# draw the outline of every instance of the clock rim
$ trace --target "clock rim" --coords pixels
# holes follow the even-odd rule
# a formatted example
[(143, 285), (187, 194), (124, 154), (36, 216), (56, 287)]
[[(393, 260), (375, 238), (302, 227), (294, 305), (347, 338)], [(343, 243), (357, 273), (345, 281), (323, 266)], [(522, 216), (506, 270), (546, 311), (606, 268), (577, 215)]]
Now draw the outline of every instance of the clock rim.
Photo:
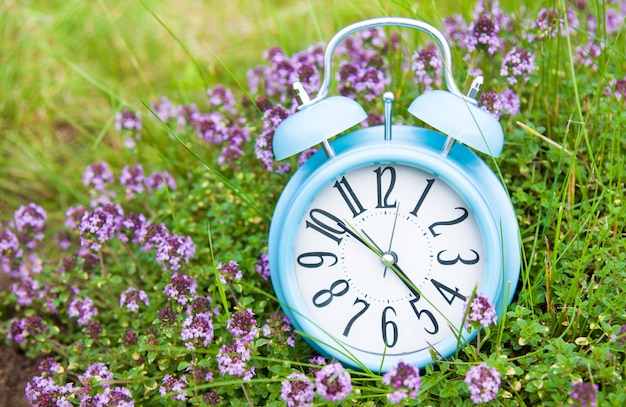
[[(509, 199), (499, 180), (483, 160), (464, 146), (457, 143), (445, 159), (441, 152), (446, 136), (431, 130), (413, 126), (393, 125), (393, 139), (383, 141), (384, 126), (376, 126), (358, 130), (338, 138), (331, 143), (337, 157), (329, 159), (320, 150), (298, 169), (281, 194), (271, 222), (268, 248), (271, 278), (274, 289), (283, 310), (308, 343), (318, 351), (354, 367), (384, 372), (401, 361), (423, 367), (433, 361), (428, 349), (402, 355), (387, 356), (381, 363), (381, 357), (349, 347), (310, 321), (306, 302), (300, 297), (293, 269), (293, 249), (298, 228), (313, 200), (329, 183), (345, 174), (367, 165), (386, 164), (407, 165), (434, 175), (444, 182), (463, 199), (476, 219), (486, 252), (490, 251), (497, 254), (487, 257), (480, 292), (487, 296), (501, 316), (512, 299), (519, 277), (519, 227)], [(447, 358), (457, 350), (459, 343), (455, 335), (449, 335), (433, 346), (438, 352)], [(477, 333), (462, 332), (463, 342), (472, 340)], [(507, 243), (512, 238), (516, 244)], [(491, 184), (495, 178), (497, 186)]]

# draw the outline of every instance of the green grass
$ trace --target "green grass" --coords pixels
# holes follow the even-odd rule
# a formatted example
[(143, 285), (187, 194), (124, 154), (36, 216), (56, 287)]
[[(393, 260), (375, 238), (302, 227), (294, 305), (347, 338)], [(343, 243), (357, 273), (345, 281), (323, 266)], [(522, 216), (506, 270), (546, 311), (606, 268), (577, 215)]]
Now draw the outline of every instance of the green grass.
[[(473, 4), (397, 1), (315, 0), (145, 1), (79, 0), (6, 0), (0, 6), (0, 217), (6, 223), (18, 206), (37, 201), (47, 210), (55, 229), (60, 228), (65, 208), (90, 200), (80, 180), (85, 166), (102, 159), (118, 170), (129, 162), (141, 162), (146, 169), (168, 169), (180, 176), (186, 189), (163, 196), (155, 211), (155, 218), (167, 220), (206, 243), (197, 269), (246, 253), (245, 266), (253, 268), (252, 250), (266, 246), (267, 220), (285, 177), (259, 175), (257, 169), (239, 171), (214, 165), (215, 154), (190, 139), (179, 140), (192, 154), (169, 136), (161, 123), (149, 122), (146, 105), (164, 94), (177, 103), (204, 103), (206, 88), (222, 83), (242, 95), (246, 93), (246, 71), (263, 62), (262, 51), (278, 45), (289, 55), (328, 39), (341, 27), (358, 20), (381, 15), (413, 16), (441, 27), (441, 19), (455, 12), (470, 16)], [(626, 179), (626, 119), (625, 102), (603, 95), (610, 78), (623, 79), (626, 71), (625, 25), (620, 32), (608, 37), (596, 71), (575, 64), (575, 47), (584, 43), (580, 32), (545, 42), (536, 50), (539, 66), (531, 81), (518, 90), (523, 95), (520, 115), (502, 120), (506, 141), (503, 155), (493, 164), (498, 166), (517, 212), (521, 230), (523, 261), (518, 295), (484, 355), (505, 374), (503, 387), (512, 405), (563, 404), (570, 383), (580, 378), (618, 392), (601, 398), (608, 405), (620, 405), (626, 398), (623, 389), (625, 370), (624, 351), (607, 339), (626, 322)], [(113, 126), (115, 113), (124, 107), (142, 111), (146, 129), (137, 152), (127, 151)], [(422, 382), (433, 398), (458, 395), (459, 377), (454, 376), (455, 363), (446, 363), (427, 370)], [(272, 294), (252, 283), (233, 294), (242, 301), (271, 303)], [(279, 359), (273, 378), (275, 385), (290, 368)], [(513, 1), (501, 4), (515, 18), (523, 15)], [(455, 53), (456, 76), (463, 78), (464, 61)], [(606, 6), (602, 1), (587, 2), (601, 16)], [(220, 286), (219, 297), (227, 310), (230, 294)], [(496, 83), (497, 72), (491, 72), (487, 85)], [(528, 5), (527, 13), (534, 13), (541, 5)], [(562, 8), (564, 0), (552, 4)]]

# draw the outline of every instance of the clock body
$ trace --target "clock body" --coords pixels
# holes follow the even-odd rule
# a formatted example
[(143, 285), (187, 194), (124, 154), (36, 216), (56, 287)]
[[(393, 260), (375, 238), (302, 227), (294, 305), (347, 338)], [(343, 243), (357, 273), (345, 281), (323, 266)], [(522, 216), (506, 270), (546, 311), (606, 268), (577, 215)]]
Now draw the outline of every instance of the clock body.
[(386, 371), (401, 361), (423, 367), (437, 357), (448, 357), (477, 333), (463, 330), (466, 300), (475, 292), (486, 296), (501, 315), (512, 299), (519, 275), (520, 251), (518, 224), (508, 196), (499, 179), (477, 155), (458, 142), (446, 155), (442, 154), (445, 136), (434, 131), (412, 126), (394, 126), (390, 141), (383, 138), (383, 125), (358, 130), (338, 138), (331, 143), (336, 155), (330, 159), (320, 150), (298, 169), (281, 194), (272, 219), (269, 237), (269, 259), (272, 284), (282, 308), (300, 334), (319, 352), (353, 367), (378, 372)]

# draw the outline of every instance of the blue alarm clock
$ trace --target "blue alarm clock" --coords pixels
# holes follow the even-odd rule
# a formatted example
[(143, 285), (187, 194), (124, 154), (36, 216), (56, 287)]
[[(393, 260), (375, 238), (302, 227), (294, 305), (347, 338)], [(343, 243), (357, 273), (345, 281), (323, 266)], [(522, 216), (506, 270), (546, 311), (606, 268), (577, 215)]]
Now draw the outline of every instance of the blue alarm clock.
[[(278, 300), (300, 335), (317, 351), (350, 366), (382, 373), (402, 362), (423, 367), (438, 358), (451, 356), (477, 333), (464, 330), (465, 303), (476, 291), (489, 299), (501, 316), (514, 295), (520, 271), (519, 227), (510, 199), (499, 178), (469, 147), (497, 158), (503, 147), (503, 132), (498, 120), (475, 104), (482, 78), (475, 80), (467, 96), (459, 91), (452, 76), (450, 50), (442, 34), (429, 24), (408, 18), (388, 17), (362, 21), (344, 28), (331, 39), (325, 51), (323, 81), (318, 95), (310, 100), (300, 84), (295, 84), (300, 110), (282, 122), (274, 134), (273, 149), (276, 159), (283, 159), (320, 143), (323, 147), (295, 172), (277, 202), (269, 233), (269, 257), (271, 280)], [(363, 121), (368, 115), (356, 101), (340, 96), (328, 97), (335, 46), (353, 32), (380, 26), (397, 26), (417, 29), (431, 35), (442, 56), (447, 89), (422, 93), (409, 107), (409, 112), (438, 131), (420, 127), (392, 124), (393, 93), (384, 93), (384, 125), (356, 130), (330, 141), (332, 137)]]

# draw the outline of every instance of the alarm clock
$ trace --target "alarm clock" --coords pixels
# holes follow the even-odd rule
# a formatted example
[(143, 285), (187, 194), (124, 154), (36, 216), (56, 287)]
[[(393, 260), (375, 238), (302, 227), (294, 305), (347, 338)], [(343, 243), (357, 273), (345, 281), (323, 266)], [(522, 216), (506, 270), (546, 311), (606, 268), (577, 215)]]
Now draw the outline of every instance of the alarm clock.
[[(473, 339), (477, 332), (465, 330), (466, 303), (476, 292), (488, 298), (501, 316), (514, 296), (520, 270), (520, 247), (519, 228), (511, 201), (500, 179), (471, 148), (489, 156), (498, 157), (503, 147), (503, 131), (498, 121), (474, 101), (482, 83), (478, 77), (466, 96), (458, 88), (451, 74), (451, 52), (443, 35), (431, 25), (409, 18), (385, 17), (358, 22), (342, 29), (330, 40), (325, 51), (323, 80), (317, 96), (311, 100), (299, 82), (293, 85), (299, 105), (297, 112), (284, 120), (275, 131), (272, 149), (278, 161), (321, 143), (322, 148), (309, 158), (294, 174), (281, 193), (271, 221), (268, 248), (271, 281), (278, 301), (300, 335), (318, 352), (354, 368), (382, 373), (402, 362), (423, 367), (437, 359), (449, 357)], [(363, 121), (368, 115), (356, 101), (342, 96), (329, 96), (334, 49), (345, 37), (357, 31), (381, 26), (396, 26), (416, 29), (430, 35), (441, 53), (447, 90), (435, 90), (419, 95), (407, 111), (434, 129), (392, 123), (394, 93), (384, 93), (384, 124), (362, 128), (328, 140)]]

